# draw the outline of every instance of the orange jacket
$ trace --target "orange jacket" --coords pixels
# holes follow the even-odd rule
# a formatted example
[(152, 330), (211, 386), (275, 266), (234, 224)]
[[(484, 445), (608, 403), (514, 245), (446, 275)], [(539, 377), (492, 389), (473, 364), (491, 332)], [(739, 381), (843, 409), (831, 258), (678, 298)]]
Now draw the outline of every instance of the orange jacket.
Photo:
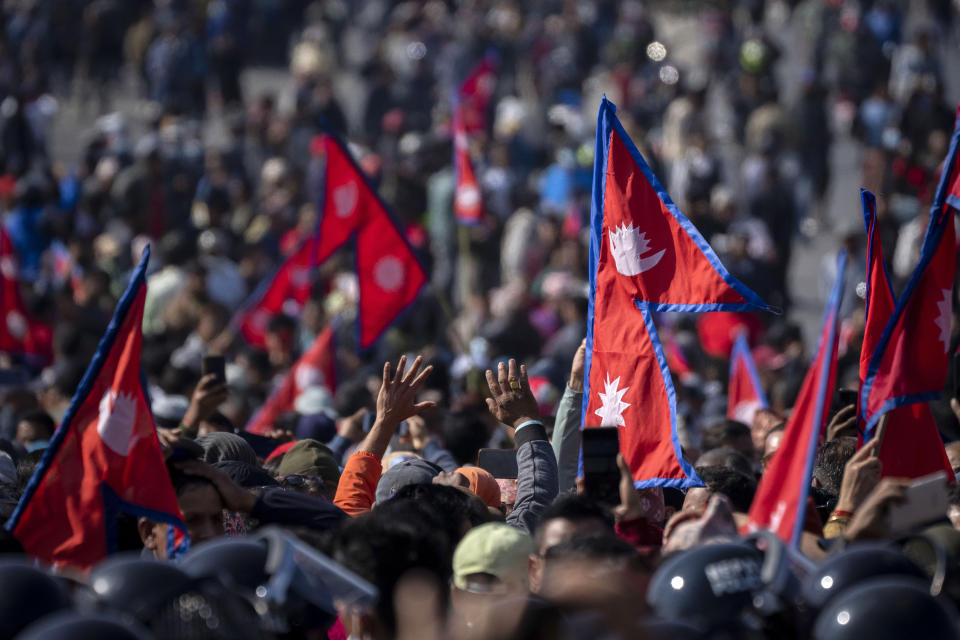
[(334, 504), (339, 507), (350, 516), (356, 516), (371, 511), (375, 498), (375, 492), (382, 473), (382, 466), (379, 458), (369, 452), (357, 451), (349, 457), (342, 471), (334, 500)]

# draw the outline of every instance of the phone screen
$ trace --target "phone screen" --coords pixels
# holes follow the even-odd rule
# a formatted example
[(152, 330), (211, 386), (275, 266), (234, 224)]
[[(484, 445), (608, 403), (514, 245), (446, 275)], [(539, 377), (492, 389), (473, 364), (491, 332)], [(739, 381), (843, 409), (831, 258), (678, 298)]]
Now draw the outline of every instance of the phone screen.
[(201, 372), (203, 376), (211, 374), (215, 375), (219, 381), (226, 382), (225, 371), (225, 360), (223, 356), (206, 356), (202, 359), (201, 366)]
[(620, 474), (616, 459), (620, 450), (619, 439), (619, 431), (617, 427), (593, 427), (582, 430), (582, 454), (584, 485), (587, 496), (601, 504), (614, 505), (619, 502), (619, 488)]

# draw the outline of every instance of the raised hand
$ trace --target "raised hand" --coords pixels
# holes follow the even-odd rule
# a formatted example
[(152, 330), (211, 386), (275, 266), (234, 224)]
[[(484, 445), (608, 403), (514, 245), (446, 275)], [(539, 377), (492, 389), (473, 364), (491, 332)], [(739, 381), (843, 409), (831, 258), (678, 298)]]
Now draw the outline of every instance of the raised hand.
[(509, 367), (499, 362), (497, 377), (490, 370), (486, 370), (486, 378), (491, 395), (486, 401), (489, 410), (499, 421), (513, 428), (528, 420), (540, 420), (540, 415), (538, 405), (529, 385), (526, 367), (522, 366), (518, 369), (515, 359), (509, 359)]
[(223, 402), (227, 399), (228, 391), (226, 384), (219, 380), (216, 374), (207, 374), (201, 378), (192, 395), (188, 409), (182, 421), (184, 425), (193, 430), (198, 428), (200, 422), (210, 417)]
[(861, 447), (846, 463), (837, 505), (837, 510), (855, 513), (880, 480), (882, 468), (882, 462), (876, 457), (881, 443), (879, 437), (875, 437)]
[(584, 383), (585, 365), (586, 339), (583, 339), (573, 358), (570, 377), (568, 385), (573, 391), (582, 392)]
[(418, 356), (409, 370), (405, 372), (406, 356), (400, 358), (395, 374), (391, 377), (391, 366), (389, 362), (384, 364), (382, 385), (377, 398), (377, 420), (394, 429), (404, 420), (436, 405), (437, 404), (429, 400), (414, 404), (417, 391), (433, 370), (433, 366), (429, 365), (418, 375), (423, 361), (422, 356)]
[(826, 440), (829, 441), (842, 436), (856, 436), (856, 405), (852, 404), (840, 409), (833, 417), (827, 427), (826, 432)]

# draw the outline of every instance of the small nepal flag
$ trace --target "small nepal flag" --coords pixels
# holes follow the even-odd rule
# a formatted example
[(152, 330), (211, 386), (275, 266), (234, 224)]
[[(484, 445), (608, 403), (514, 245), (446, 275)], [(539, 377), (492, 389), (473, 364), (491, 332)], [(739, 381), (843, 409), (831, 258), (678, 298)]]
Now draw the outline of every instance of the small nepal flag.
[(932, 209), (940, 210), (946, 205), (960, 211), (960, 104), (958, 104), (954, 130), (951, 137), (947, 155), (942, 166), (939, 182), (932, 205)]
[(414, 302), (427, 281), (426, 273), (412, 249), (382, 203), (357, 234), (357, 270), (359, 290), (358, 329), (358, 344), (361, 350), (368, 349), (393, 322)]
[[(883, 443), (877, 455), (882, 463), (882, 476), (887, 477), (918, 478), (942, 470), (948, 471), (948, 479), (953, 477), (952, 468), (928, 404), (923, 401), (893, 408), (887, 412), (887, 425)], [(870, 360), (895, 309), (895, 300), (885, 267), (882, 249), (877, 230), (876, 200), (871, 192), (861, 189), (861, 198), (867, 237), (867, 256), (865, 325), (860, 364), (860, 378), (861, 392), (869, 370)], [(863, 443), (862, 431), (858, 440)]]
[(289, 257), (282, 264), (269, 279), (265, 280), (252, 296), (253, 303), (241, 309), (237, 316), (239, 323), (239, 330), (249, 344), (261, 348), (265, 346), (267, 329), (272, 318), (281, 313), (293, 316), (297, 315), (309, 297), (313, 286), (312, 271), (316, 263), (314, 259), (316, 243), (316, 237), (314, 236), (301, 243), (298, 249)]
[(862, 378), (859, 402), (859, 417), (862, 422), (864, 441), (872, 438), (876, 425), (883, 414), (896, 407), (938, 398), (944, 386), (949, 358), (953, 309), (952, 293), (956, 266), (955, 208), (960, 202), (950, 191), (958, 170), (958, 147), (960, 143), (960, 127), (953, 132), (921, 247), (919, 260), (870, 354), (866, 371), (861, 370)]
[(786, 543), (794, 548), (798, 546), (803, 527), (815, 453), (828, 416), (830, 395), (836, 380), (838, 335), (837, 329), (839, 309), (842, 298), (846, 255), (841, 251), (838, 257), (837, 276), (825, 310), (819, 342), (813, 361), (806, 375), (785, 428), (780, 446), (774, 454), (758, 485), (743, 532), (747, 533), (762, 529), (770, 530)]
[(460, 104), (455, 101), (453, 109), (452, 131), (453, 139), (453, 153), (455, 180), (453, 209), (457, 221), (466, 225), (474, 225), (480, 223), (483, 217), (483, 208), (480, 188), (473, 169), (469, 151), (469, 143), (467, 133), (463, 123), (462, 108)]
[(756, 367), (751, 354), (747, 337), (745, 332), (741, 332), (735, 341), (731, 352), (728, 388), (728, 400), (727, 417), (751, 426), (756, 411), (770, 408), (766, 397)]
[(591, 218), (590, 285), (585, 386), (582, 415), (584, 427), (620, 426), (621, 450), (632, 471), (637, 488), (653, 486), (687, 487), (703, 485), (690, 464), (683, 458), (677, 430), (676, 396), (664, 351), (658, 339), (652, 315), (654, 311), (695, 311), (765, 309), (770, 308), (756, 295), (729, 274), (701, 235), (674, 205), (616, 118), (614, 105), (603, 98), (598, 117)]
[(18, 262), (13, 245), (5, 229), (0, 224), (0, 351), (10, 354), (21, 354), (40, 365), (45, 365), (52, 361), (53, 355), (52, 345), (53, 333), (51, 327), (34, 319), (26, 308), (21, 295)]
[(461, 105), (464, 131), (469, 134), (486, 130), (486, 113), (491, 99), (496, 88), (496, 75), (498, 63), (495, 54), (491, 52), (485, 55), (471, 70), (460, 86), (457, 98), (457, 102)]
[(261, 436), (272, 430), (278, 418), (285, 413), (293, 411), (296, 398), (306, 389), (316, 386), (325, 387), (332, 395), (336, 390), (336, 377), (334, 335), (333, 327), (328, 327), (319, 333), (311, 345), (292, 366), (276, 389), (246, 425), (245, 430)]
[(188, 544), (186, 530), (164, 462), (140, 372), (143, 314), (146, 291), (145, 273), (150, 253), (147, 247), (141, 259), (73, 399), (6, 527), (23, 545), (28, 555), (47, 563), (89, 568), (117, 549), (117, 517), (121, 512), (171, 525), (180, 532), (184, 545)]

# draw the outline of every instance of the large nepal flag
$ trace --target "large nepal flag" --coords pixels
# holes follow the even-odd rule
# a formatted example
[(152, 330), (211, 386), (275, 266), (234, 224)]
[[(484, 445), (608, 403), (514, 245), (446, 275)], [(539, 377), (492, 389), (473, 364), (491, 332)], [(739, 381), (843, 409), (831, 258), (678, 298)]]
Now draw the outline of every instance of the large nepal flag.
[[(877, 455), (882, 463), (882, 475), (886, 477), (918, 478), (942, 469), (948, 471), (948, 479), (953, 477), (952, 469), (928, 404), (922, 401), (889, 409), (884, 441)], [(867, 259), (864, 338), (860, 358), (860, 392), (867, 377), (871, 358), (895, 309), (895, 300), (886, 269), (877, 229), (878, 222), (875, 196), (868, 191), (861, 188), (861, 198), (867, 237)], [(862, 430), (858, 439), (863, 443)], [(858, 415), (862, 418), (862, 408)]]
[(960, 203), (949, 191), (957, 167), (960, 130), (954, 130), (920, 251), (920, 258), (870, 355), (860, 391), (859, 412), (865, 441), (872, 438), (876, 425), (883, 414), (896, 407), (938, 398), (944, 386), (948, 364), (952, 317), (952, 293), (956, 264), (956, 247), (954, 206)]
[(293, 411), (296, 398), (305, 390), (314, 386), (325, 387), (332, 395), (336, 390), (336, 375), (334, 339), (333, 327), (328, 327), (319, 333), (311, 345), (292, 366), (276, 389), (246, 425), (245, 430), (257, 434), (262, 435), (272, 430), (278, 418), (285, 413)]
[(473, 169), (469, 151), (469, 142), (467, 133), (463, 123), (463, 107), (455, 99), (453, 107), (452, 129), (453, 143), (453, 155), (455, 180), (453, 209), (456, 218), (461, 224), (474, 225), (482, 221), (483, 215), (483, 208), (480, 188)]
[(677, 433), (676, 396), (664, 353), (655, 330), (652, 312), (766, 309), (767, 305), (726, 271), (702, 236), (672, 203), (615, 116), (615, 107), (604, 98), (598, 116), (591, 222), (590, 273), (586, 374), (583, 413), (583, 427), (620, 426), (621, 449), (631, 468), (637, 487), (659, 486), (684, 487), (703, 485), (690, 464), (683, 459)]
[(836, 380), (838, 335), (837, 328), (839, 307), (842, 299), (846, 255), (842, 251), (838, 257), (837, 276), (825, 310), (819, 342), (813, 361), (806, 375), (787, 423), (780, 446), (774, 454), (758, 485), (743, 532), (747, 533), (761, 529), (770, 530), (787, 544), (797, 548), (802, 531), (815, 454), (828, 415), (830, 395)]
[(117, 517), (121, 512), (172, 525), (185, 536), (186, 530), (162, 455), (150, 409), (141, 380), (140, 365), (143, 314), (146, 291), (145, 274), (149, 257), (149, 247), (142, 257), (62, 421), (7, 525), (30, 555), (45, 562), (89, 568), (117, 549)]
[(731, 352), (728, 386), (728, 399), (727, 418), (739, 421), (748, 425), (752, 424), (754, 416), (758, 410), (770, 408), (754, 362), (751, 354), (746, 332), (740, 332), (737, 337)]
[(21, 296), (18, 262), (13, 245), (6, 230), (0, 224), (0, 352), (11, 354), (22, 354), (39, 365), (47, 365), (52, 359), (52, 328), (34, 319), (28, 311)]

